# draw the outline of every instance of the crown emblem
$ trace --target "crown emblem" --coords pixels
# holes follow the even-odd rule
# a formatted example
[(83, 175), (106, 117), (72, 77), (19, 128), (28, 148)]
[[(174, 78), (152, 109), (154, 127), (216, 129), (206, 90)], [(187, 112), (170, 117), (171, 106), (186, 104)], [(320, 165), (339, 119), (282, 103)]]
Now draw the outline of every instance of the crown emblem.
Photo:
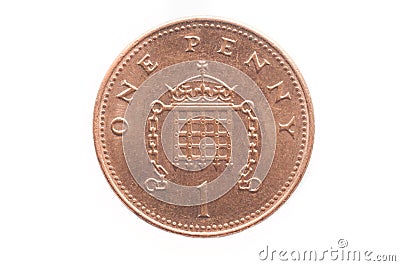
[(196, 64), (200, 74), (185, 80), (176, 86), (174, 87), (167, 86), (169, 90), (170, 94), (174, 101), (179, 102), (187, 101), (190, 102), (211, 102), (220, 101), (224, 102), (229, 103), (233, 102), (234, 91), (234, 87), (231, 87), (222, 81), (212, 76), (206, 74), (208, 65), (206, 61), (200, 61)]

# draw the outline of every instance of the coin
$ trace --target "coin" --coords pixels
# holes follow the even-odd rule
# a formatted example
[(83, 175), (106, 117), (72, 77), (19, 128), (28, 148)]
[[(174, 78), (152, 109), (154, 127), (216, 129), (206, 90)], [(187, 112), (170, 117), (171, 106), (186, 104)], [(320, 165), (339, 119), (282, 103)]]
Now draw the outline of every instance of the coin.
[(102, 82), (95, 104), (93, 128), (97, 156), (107, 180), (115, 192), (128, 208), (149, 223), (169, 231), (189, 236), (207, 237), (224, 235), (243, 230), (266, 218), (285, 202), (301, 180), (308, 163), (313, 143), (314, 125), (312, 104), (307, 87), (299, 71), (286, 53), (268, 38), (249, 28), (226, 20), (207, 18), (192, 18), (172, 22), (149, 32), (128, 46), (115, 61)]

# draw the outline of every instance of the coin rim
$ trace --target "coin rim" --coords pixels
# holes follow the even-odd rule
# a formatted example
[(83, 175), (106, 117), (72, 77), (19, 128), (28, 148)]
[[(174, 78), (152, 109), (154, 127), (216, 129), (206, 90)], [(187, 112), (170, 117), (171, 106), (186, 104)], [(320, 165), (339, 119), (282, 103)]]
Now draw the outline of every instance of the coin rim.
[[(112, 63), (103, 79), (97, 94), (93, 116), (93, 139), (97, 157), (103, 173), (111, 187), (127, 208), (136, 213), (142, 219), (150, 224), (167, 231), (193, 237), (213, 237), (224, 236), (242, 231), (262, 221), (271, 215), (281, 207), (296, 189), (303, 177), (310, 160), (314, 141), (315, 130), (314, 111), (308, 88), (304, 79), (298, 68), (288, 54), (268, 36), (242, 23), (238, 23), (230, 19), (205, 16), (197, 16), (195, 17), (188, 17), (175, 20), (169, 22), (158, 26), (148, 31), (132, 42), (128, 44)], [(128, 200), (125, 195), (114, 182), (108, 170), (102, 154), (101, 145), (99, 138), (99, 129), (101, 102), (109, 81), (113, 73), (120, 63), (134, 47), (162, 29), (170, 28), (174, 25), (182, 23), (189, 23), (208, 20), (213, 22), (236, 26), (252, 33), (262, 39), (276, 50), (285, 61), (289, 65), (301, 86), (307, 108), (308, 124), (307, 146), (304, 153), (301, 164), (293, 181), (291, 186), (280, 196), (268, 210), (249, 221), (245, 223), (232, 228), (215, 231), (189, 231), (176, 228), (157, 221), (143, 212)]]

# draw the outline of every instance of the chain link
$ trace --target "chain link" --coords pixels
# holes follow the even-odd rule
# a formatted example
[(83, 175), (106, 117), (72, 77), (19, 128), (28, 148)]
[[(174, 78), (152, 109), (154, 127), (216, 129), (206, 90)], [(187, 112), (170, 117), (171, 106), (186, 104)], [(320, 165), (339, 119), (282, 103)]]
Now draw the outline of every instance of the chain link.
[(158, 163), (158, 157), (159, 151), (158, 153), (157, 147), (159, 143), (159, 136), (157, 132), (159, 124), (159, 120), (157, 116), (159, 114), (163, 111), (163, 105), (156, 107), (154, 103), (152, 110), (151, 109), (152, 114), (148, 118), (148, 132), (149, 132), (147, 141), (149, 149), (148, 148), (148, 153), (151, 163), (152, 163), (157, 174), (161, 180), (152, 179), (153, 182), (155, 182), (155, 189), (160, 190), (165, 189), (167, 182), (165, 179), (168, 173), (164, 167)]
[(258, 152), (257, 148), (258, 140), (258, 133), (259, 123), (258, 119), (255, 115), (249, 103), (245, 101), (241, 105), (241, 111), (248, 116), (248, 132), (249, 146), (247, 163), (243, 167), (240, 172), (240, 177), (238, 183), (239, 189), (244, 190), (248, 190), (254, 192), (258, 190), (259, 184), (254, 187), (253, 188), (252, 181), (258, 182), (260, 179), (253, 177), (246, 179), (253, 170), (258, 160)]

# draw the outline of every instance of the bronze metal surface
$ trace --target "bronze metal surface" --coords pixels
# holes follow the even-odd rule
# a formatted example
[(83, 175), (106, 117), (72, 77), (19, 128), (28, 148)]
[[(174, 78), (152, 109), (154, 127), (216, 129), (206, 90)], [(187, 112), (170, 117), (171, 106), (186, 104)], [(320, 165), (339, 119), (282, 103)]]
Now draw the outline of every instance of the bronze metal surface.
[(313, 143), (314, 125), (312, 104), (305, 82), (295, 65), (277, 45), (264, 36), (246, 27), (225, 20), (209, 18), (192, 18), (169, 23), (149, 32), (128, 46), (115, 61), (102, 82), (96, 101), (93, 126), (94, 140), (98, 159), (109, 184), (126, 206), (146, 221), (163, 229), (184, 235), (205, 237), (225, 235), (245, 229), (266, 218), (285, 202), (301, 180), (309, 160)]

